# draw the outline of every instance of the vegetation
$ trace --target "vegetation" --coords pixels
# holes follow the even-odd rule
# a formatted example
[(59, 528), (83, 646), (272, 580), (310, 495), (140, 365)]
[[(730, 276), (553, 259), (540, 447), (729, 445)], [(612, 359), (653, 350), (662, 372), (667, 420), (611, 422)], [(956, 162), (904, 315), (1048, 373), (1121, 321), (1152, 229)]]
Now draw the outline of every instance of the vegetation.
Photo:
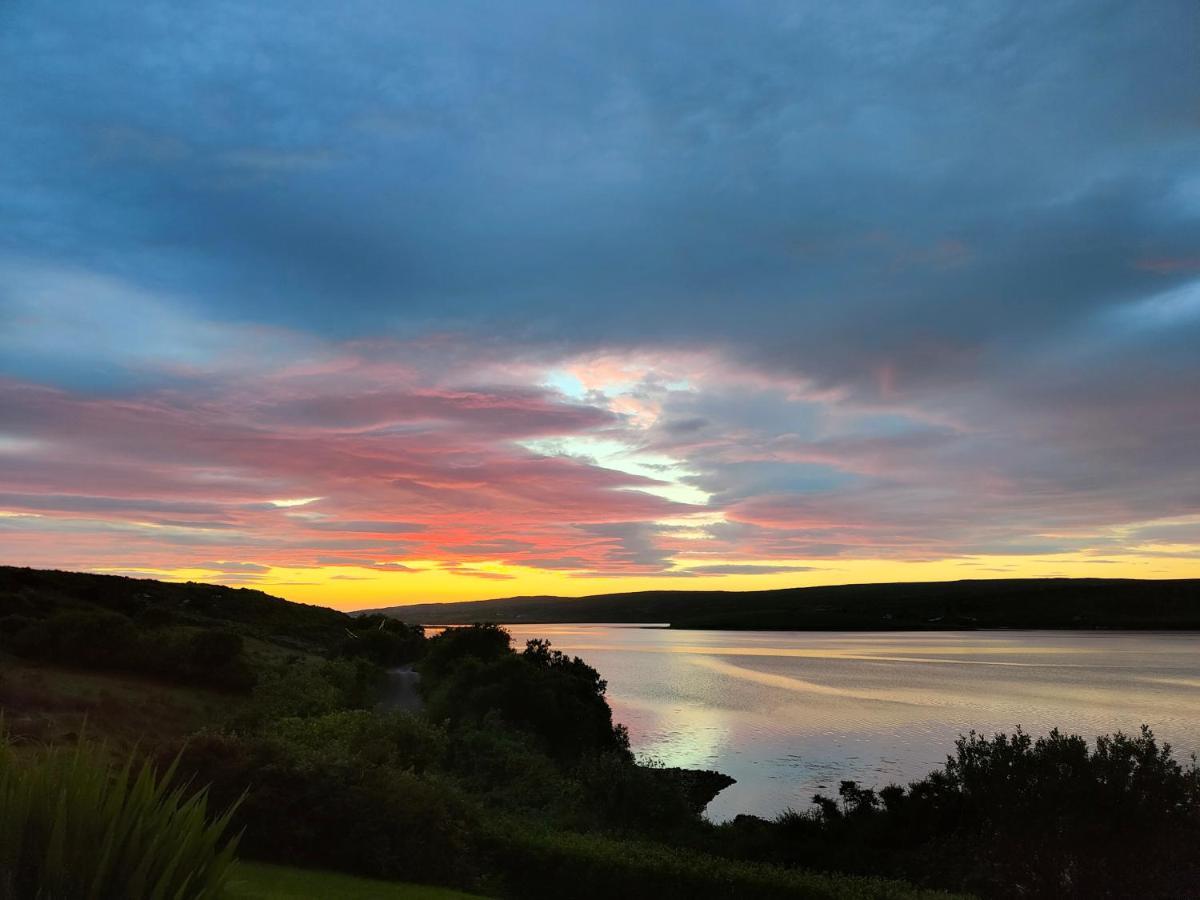
[[(476, 811), (453, 783), (430, 772), (413, 771), (401, 754), (370, 765), (351, 735), (333, 750), (314, 743), (298, 722), (292, 722), (288, 736), (205, 734), (192, 739), (185, 748), (180, 771), (210, 786), (215, 803), (227, 802), (249, 786), (247, 797), (238, 809), (235, 824), (244, 830), (242, 850), (249, 858), (279, 863), (305, 864), (374, 877), (468, 885), (482, 874), (472, 840)], [(330, 728), (327, 722), (318, 724), (318, 730)], [(335, 753), (350, 748), (348, 757)]]
[(482, 724), (493, 719), (531, 736), (552, 758), (574, 762), (590, 753), (615, 752), (629, 758), (628, 736), (623, 726), (614, 725), (605, 696), (606, 684), (595, 670), (577, 658), (570, 658), (541, 641), (529, 641), (524, 653), (511, 653), (508, 633), (496, 625), (447, 630), (429, 642), (430, 650), (421, 670), (427, 675), (427, 702), (431, 718), (457, 726)]
[(582, 598), (522, 597), (462, 603), (423, 604), (386, 609), (381, 612), (408, 622), (434, 626), (468, 623), (611, 622), (671, 624), (675, 628), (740, 630), (921, 630), (991, 628), (1045, 628), (1200, 629), (1200, 580), (1065, 579), (1049, 578), (918, 583), (851, 585), (740, 592), (710, 591), (652, 591), (596, 595)]
[(494, 836), (495, 848), (508, 859), (509, 887), (513, 897), (552, 900), (568, 895), (575, 900), (608, 900), (613, 897), (642, 897), (666, 900), (782, 900), (794, 898), (823, 898), (889, 900), (946, 898), (946, 894), (919, 890), (892, 880), (819, 874), (771, 865), (734, 860), (661, 843), (514, 827)]
[(112, 762), (102, 747), (55, 748), (19, 758), (6, 741), (0, 744), (0, 897), (22, 900), (29, 898), (173, 898), (201, 900), (222, 897), (237, 841), (222, 839), (232, 811), (211, 821), (207, 813), (207, 799), (203, 791), (189, 793), (184, 786), (171, 787), (173, 770), (159, 777), (149, 763), (128, 759), (122, 767)]
[(230, 900), (473, 900), (474, 895), (437, 887), (367, 879), (319, 870), (293, 868), (257, 863), (240, 862), (231, 879), (227, 893)]
[[(606, 700), (606, 683), (594, 669), (538, 640), (513, 649), (509, 633), (492, 623), (447, 630), (435, 636), (377, 615), (357, 619), (244, 592), (94, 577), (0, 569), (0, 612), (70, 648), (70, 670), (6, 633), (0, 639), (0, 707), (27, 733), (62, 747), (5, 752), (0, 784), (40, 785), (36, 794), (0, 793), (8, 893), (82, 896), (108, 870), (130, 880), (107, 894), (150, 898), (158, 881), (195, 869), (187, 891), (228, 880), (230, 897), (383, 896), (369, 884), (340, 876), (432, 883), (495, 897), (922, 897), (941, 889), (998, 897), (1174, 897), (1200, 894), (1200, 866), (1190, 854), (1200, 836), (1200, 781), (1195, 764), (1182, 765), (1148, 733), (1100, 738), (1093, 747), (1075, 736), (965, 736), (943, 768), (911, 786), (871, 790), (847, 781), (836, 800), (817, 796), (813, 808), (770, 821), (744, 816), (721, 826), (704, 821), (701, 810), (731, 780), (718, 773), (663, 768), (636, 762)], [(163, 638), (197, 650), (176, 668), (131, 667), (70, 622), (84, 616), (100, 622), (135, 649)], [(68, 726), (69, 714), (88, 715), (88, 728), (125, 744), (158, 717), (170, 724), (140, 736), (164, 777), (109, 762), (93, 748), (76, 748), (79, 726)], [(385, 666), (416, 665), (425, 707), (415, 713), (384, 710)], [(240, 879), (227, 880), (220, 828), (242, 834), (239, 850), (246, 858), (283, 867), (246, 865)], [(232, 659), (243, 662), (254, 681), (235, 689), (210, 675)], [(88, 851), (67, 865), (58, 847), (66, 839)], [(232, 810), (230, 821), (208, 822), (205, 807)], [(37, 591), (49, 590), (46, 608), (35, 614)], [(131, 826), (126, 809), (151, 811)], [(142, 821), (153, 821), (155, 835), (138, 836)], [(162, 713), (139, 720), (133, 708)], [(286, 868), (320, 866), (325, 874)]]
[(322, 607), (291, 603), (253, 590), (194, 583), (178, 584), (142, 579), (0, 566), (0, 616), (18, 615), (41, 620), (65, 612), (106, 612), (118, 614), (148, 629), (174, 626), (231, 627), (245, 636), (269, 640), (294, 649), (331, 651), (346, 639), (345, 629), (353, 620), (347, 615)]
[(385, 667), (412, 662), (424, 647), (422, 630), (382, 616), (352, 616), (323, 607), (292, 603), (258, 591), (195, 583), (175, 584), (151, 580), (0, 566), (0, 650), (28, 659), (49, 659), (84, 668), (140, 673), (202, 687), (242, 692), (252, 689), (260, 664), (284, 653), (356, 658)]
[(220, 725), (243, 710), (248, 698), (134, 675), (65, 668), (48, 661), (22, 661), (0, 653), (0, 707), (13, 740), (30, 744), (73, 743), (86, 725), (88, 733), (102, 732), (105, 741), (120, 753), (179, 739), (202, 728)]
[(229, 631), (203, 628), (181, 629), (142, 627), (126, 616), (108, 611), (67, 610), (39, 618), (11, 614), (1, 623), (3, 648), (20, 657), (35, 660), (70, 660), (80, 668), (103, 669), (148, 675), (188, 684), (203, 684), (208, 687), (242, 693), (253, 686), (256, 677), (243, 656), (243, 641), (240, 635)]
[(1109, 897), (1169, 898), (1195, 895), (1200, 887), (1200, 863), (1193, 852), (1200, 838), (1200, 773), (1194, 760), (1187, 767), (1173, 760), (1169, 745), (1159, 745), (1147, 728), (1135, 737), (1119, 734), (1098, 738), (1093, 749), (1081, 737), (1053, 733), (1035, 740), (1023, 732), (986, 738), (973, 733), (959, 739), (945, 767), (906, 788), (891, 786), (877, 793), (849, 781), (841, 783), (840, 802), (817, 795), (815, 812), (786, 814), (772, 824), (744, 816), (720, 830), (719, 851), (795, 865), (821, 864), (843, 870), (891, 875), (994, 897), (1094, 898)]

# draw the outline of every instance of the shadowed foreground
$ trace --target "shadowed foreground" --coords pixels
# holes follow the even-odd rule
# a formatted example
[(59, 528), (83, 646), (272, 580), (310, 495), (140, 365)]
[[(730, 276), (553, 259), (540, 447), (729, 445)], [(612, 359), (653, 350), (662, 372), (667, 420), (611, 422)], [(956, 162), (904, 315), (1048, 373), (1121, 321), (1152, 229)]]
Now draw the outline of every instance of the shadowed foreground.
[[(156, 709), (177, 711), (125, 756), (160, 772), (139, 794), (168, 797), (160, 808), (182, 828), (211, 835), (191, 867), (221, 881), (222, 841), (203, 813), (230, 811), (238, 858), (287, 867), (302, 866), (407, 885), (420, 883), (512, 900), (666, 900), (935, 898), (942, 889), (998, 898), (1172, 898), (1200, 895), (1194, 848), (1200, 840), (1200, 776), (1150, 735), (1102, 737), (1092, 745), (1074, 736), (964, 738), (944, 767), (911, 786), (873, 791), (851, 783), (813, 807), (770, 820), (744, 816), (720, 825), (703, 819), (703, 809), (730, 781), (720, 773), (667, 769), (638, 762), (606, 699), (607, 683), (595, 668), (536, 639), (514, 648), (508, 631), (488, 624), (447, 630), (435, 636), (383, 616), (350, 616), (229, 589), (12, 569), (0, 571), (0, 712), (17, 726), (6, 794), (0, 795), (0, 885), (95, 884), (108, 867), (103, 838), (75, 839), (70, 846), (90, 848), (94, 874), (63, 864), (58, 783), (75, 783), (72, 824), (80, 834), (137, 834), (107, 826), (121, 817), (120, 790), (99, 806), (91, 800), (110, 763), (103, 748), (70, 771), (102, 774), (72, 780), (29, 749), (49, 744), (56, 766), (75, 752), (86, 712), (88, 738), (126, 745), (141, 727), (126, 711), (154, 693)], [(157, 826), (133, 844), (112, 877), (132, 886), (111, 896), (152, 897), (141, 859), (165, 873), (175, 872), (178, 842), (162, 841)], [(380, 709), (388, 694), (388, 670), (420, 672), (418, 712)], [(335, 898), (362, 885), (300, 872), (298, 886)], [(262, 883), (252, 867), (244, 890), (295, 890), (291, 880)]]
[(438, 887), (381, 881), (316, 870), (292, 868), (268, 864), (241, 862), (235, 869), (228, 888), (228, 900), (470, 900), (479, 896)]

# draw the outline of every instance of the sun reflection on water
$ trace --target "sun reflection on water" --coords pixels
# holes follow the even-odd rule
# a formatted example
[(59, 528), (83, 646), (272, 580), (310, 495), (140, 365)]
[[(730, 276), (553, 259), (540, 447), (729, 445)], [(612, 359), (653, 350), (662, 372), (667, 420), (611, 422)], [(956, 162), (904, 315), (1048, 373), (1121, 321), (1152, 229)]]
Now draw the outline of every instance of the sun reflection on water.
[(836, 791), (839, 780), (852, 778), (874, 786), (916, 779), (944, 760), (956, 736), (967, 731), (1010, 731), (1018, 725), (1035, 734), (1057, 727), (1089, 737), (1119, 729), (1136, 730), (1144, 721), (1183, 755), (1200, 749), (1200, 657), (1200, 634), (1020, 632), (856, 633), (703, 632), (607, 625), (519, 625), (510, 627), (518, 643), (532, 637), (548, 637), (557, 648), (584, 658), (606, 677), (615, 718), (628, 726), (638, 756), (671, 765), (717, 769), (739, 779), (711, 804), (707, 814), (718, 821), (745, 811), (770, 817), (786, 808), (806, 808), (813, 793)]

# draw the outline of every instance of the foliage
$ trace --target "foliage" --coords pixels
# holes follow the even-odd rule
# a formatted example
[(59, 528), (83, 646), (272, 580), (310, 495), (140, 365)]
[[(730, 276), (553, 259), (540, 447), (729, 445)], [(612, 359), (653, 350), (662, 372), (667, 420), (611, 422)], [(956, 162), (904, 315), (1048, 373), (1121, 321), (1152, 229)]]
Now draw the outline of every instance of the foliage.
[[(317, 724), (312, 734), (293, 721), (277, 735), (202, 734), (192, 739), (182, 751), (179, 772), (209, 784), (214, 801), (222, 802), (249, 788), (233, 822), (246, 830), (242, 850), (250, 858), (282, 863), (300, 863), (371, 876), (457, 884), (466, 883), (477, 864), (470, 839), (475, 826), (472, 808), (453, 784), (428, 773), (418, 774), (400, 758), (366, 766), (356, 754), (346, 758), (338, 745), (322, 748), (313, 737), (346, 720), (338, 718)], [(370, 727), (359, 730), (374, 742), (379, 736)]]
[[(909, 786), (875, 791), (847, 781), (836, 798), (817, 797), (813, 811), (787, 814), (772, 822), (745, 816), (720, 827), (702, 821), (700, 810), (729, 780), (718, 774), (634, 764), (624, 729), (613, 723), (604, 681), (592, 667), (537, 640), (514, 652), (508, 632), (491, 624), (452, 629), (426, 640), (420, 627), (293, 606), (252, 592), (175, 585), (107, 580), (0, 568), (0, 644), (9, 651), (43, 659), (70, 658), (75, 665), (206, 684), (254, 656), (257, 679), (252, 695), (202, 719), (226, 721), (231, 733), (201, 733), (185, 745), (168, 794), (184, 819), (204, 825), (203, 800), (187, 794), (188, 783), (208, 783), (213, 804), (232, 805), (250, 788), (232, 823), (247, 829), (243, 849), (258, 859), (319, 865), (347, 872), (501, 890), (514, 897), (816, 897), (917, 896), (892, 878), (997, 897), (1200, 897), (1200, 774), (1178, 763), (1150, 732), (1099, 738), (1093, 748), (1077, 736), (967, 735), (943, 768)], [(424, 715), (378, 712), (384, 668), (415, 662), (422, 677)], [(43, 853), (19, 858), (11, 852), (19, 818), (5, 808), (0, 828), (9, 849), (9, 892), (28, 893), (31, 863), (57, 858)], [(951, 617), (966, 615), (980, 595), (971, 584), (937, 594)], [(925, 607), (893, 585), (880, 596), (904, 621)], [(4, 682), (0, 702), (28, 709), (33, 685)], [(830, 614), (855, 614), (857, 600), (844, 593)], [(853, 877), (809, 875), (805, 867), (853, 873)], [(53, 826), (41, 826), (47, 851), (57, 845)], [(155, 778), (126, 771), (115, 782)], [(91, 820), (81, 813), (59, 829)], [(90, 850), (105, 844), (82, 838)]]
[(448, 749), (441, 762), (443, 770), (470, 795), (480, 799), (488, 808), (535, 815), (553, 820), (577, 824), (581, 818), (591, 821), (590, 810), (581, 816), (579, 811), (587, 808), (586, 798), (577, 779), (561, 765), (547, 756), (532, 736), (503, 727), (499, 722), (485, 721), (479, 727), (467, 726), (447, 731)]
[(339, 710), (372, 706), (377, 700), (385, 678), (383, 670), (364, 659), (327, 659), (293, 656), (282, 663), (266, 670), (260, 675), (249, 704), (233, 721), (233, 726), (240, 731), (253, 730), (278, 719), (322, 716)]
[(238, 862), (228, 890), (230, 900), (479, 900), (470, 895), (439, 887), (367, 879), (318, 870), (284, 867), (258, 863)]
[(15, 614), (0, 621), (0, 648), (25, 658), (68, 663), (72, 666), (156, 676), (170, 681), (228, 691), (248, 691), (255, 683), (255, 675), (244, 658), (242, 636), (229, 630), (214, 628), (148, 628), (122, 614), (101, 609), (69, 609), (41, 619)]
[(351, 625), (346, 628), (346, 637), (339, 647), (339, 653), (344, 656), (365, 658), (378, 665), (386, 667), (396, 667), (414, 662), (423, 655), (426, 645), (423, 628), (418, 625), (411, 625), (380, 615), (362, 615), (354, 618)]
[(448, 630), (432, 640), (422, 667), (428, 712), (432, 718), (457, 726), (501, 723), (534, 736), (554, 759), (573, 762), (592, 752), (614, 752), (628, 755), (628, 737), (623, 726), (615, 725), (605, 697), (606, 684), (596, 671), (578, 658), (570, 658), (541, 641), (530, 641), (522, 654), (509, 651), (509, 634), (496, 626), (482, 625)]
[(851, 782), (842, 783), (839, 801), (817, 796), (815, 813), (783, 815), (773, 828), (745, 819), (725, 829), (724, 852), (750, 852), (793, 863), (832, 865), (836, 868), (884, 873), (998, 897), (1171, 897), (1200, 894), (1200, 868), (1193, 851), (1200, 834), (1200, 777), (1194, 763), (1185, 769), (1145, 727), (1137, 737), (1119, 734), (1098, 738), (1093, 750), (1082, 738), (1053, 732), (1035, 740), (1023, 732), (986, 738), (973, 733), (959, 740), (945, 767), (906, 789), (894, 785), (877, 793)]
[(82, 731), (107, 744), (119, 754), (138, 747), (145, 749), (165, 740), (178, 740), (202, 727), (212, 727), (225, 721), (247, 702), (245, 698), (172, 683), (154, 683), (141, 676), (66, 668), (0, 655), (0, 707), (14, 742), (73, 743)]
[(0, 566), (0, 619), (13, 614), (40, 620), (68, 611), (113, 612), (132, 620), (141, 630), (169, 626), (227, 629), (294, 650), (332, 654), (347, 637), (346, 630), (355, 628), (356, 618), (325, 607), (289, 602), (252, 589), (193, 583), (175, 583), (115, 576)]
[(873, 898), (945, 898), (895, 882), (872, 878), (816, 874), (757, 863), (730, 860), (662, 844), (552, 831), (515, 821), (495, 823), (487, 832), (487, 845), (494, 857), (504, 860), (506, 896), (528, 900), (571, 898), (575, 900), (609, 900), (613, 897), (653, 900), (737, 900), (751, 896), (759, 900), (779, 900), (799, 898)]
[(447, 676), (464, 661), (473, 660), (483, 663), (494, 662), (507, 656), (511, 650), (511, 634), (497, 625), (474, 625), (462, 628), (448, 628), (429, 640), (420, 668), (427, 680), (437, 680)]
[(584, 806), (601, 826), (625, 832), (653, 833), (660, 839), (668, 834), (681, 832), (698, 824), (703, 807), (694, 805), (680, 782), (667, 770), (655, 765), (636, 765), (623, 755), (608, 753), (592, 755), (581, 762), (575, 773), (584, 795)]
[(447, 754), (448, 739), (444, 730), (421, 717), (399, 712), (378, 712), (370, 710), (342, 710), (318, 717), (283, 719), (273, 722), (270, 728), (270, 740), (286, 745), (296, 760), (316, 766), (331, 758), (353, 762), (362, 767), (381, 766), (421, 773), (433, 770), (443, 764)]
[(132, 757), (120, 768), (111, 762), (104, 747), (55, 748), (19, 759), (9, 743), (0, 744), (0, 897), (19, 898), (197, 898), (218, 898), (228, 877), (236, 840), (221, 842), (231, 813), (209, 820), (205, 791), (189, 793), (185, 785), (170, 787), (172, 769), (161, 777), (146, 763), (137, 768)]

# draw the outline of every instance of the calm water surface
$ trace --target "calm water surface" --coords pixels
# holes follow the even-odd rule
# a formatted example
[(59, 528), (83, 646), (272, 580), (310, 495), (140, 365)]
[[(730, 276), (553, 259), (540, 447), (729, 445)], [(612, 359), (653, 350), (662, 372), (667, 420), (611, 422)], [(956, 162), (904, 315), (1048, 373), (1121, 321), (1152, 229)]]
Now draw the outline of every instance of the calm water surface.
[(530, 637), (548, 637), (556, 648), (584, 658), (609, 681), (608, 695), (617, 720), (627, 725), (637, 754), (673, 765), (721, 770), (739, 780), (711, 803), (707, 814), (718, 822), (744, 811), (768, 817), (788, 807), (806, 809), (814, 792), (834, 793), (843, 778), (874, 786), (917, 779), (944, 761), (958, 733), (1010, 731), (1017, 725), (1036, 735), (1055, 727), (1087, 736), (1149, 725), (1184, 757), (1200, 748), (1200, 634), (1125, 632), (952, 632), (900, 633), (691, 631), (616, 625), (509, 625), (518, 646)]

